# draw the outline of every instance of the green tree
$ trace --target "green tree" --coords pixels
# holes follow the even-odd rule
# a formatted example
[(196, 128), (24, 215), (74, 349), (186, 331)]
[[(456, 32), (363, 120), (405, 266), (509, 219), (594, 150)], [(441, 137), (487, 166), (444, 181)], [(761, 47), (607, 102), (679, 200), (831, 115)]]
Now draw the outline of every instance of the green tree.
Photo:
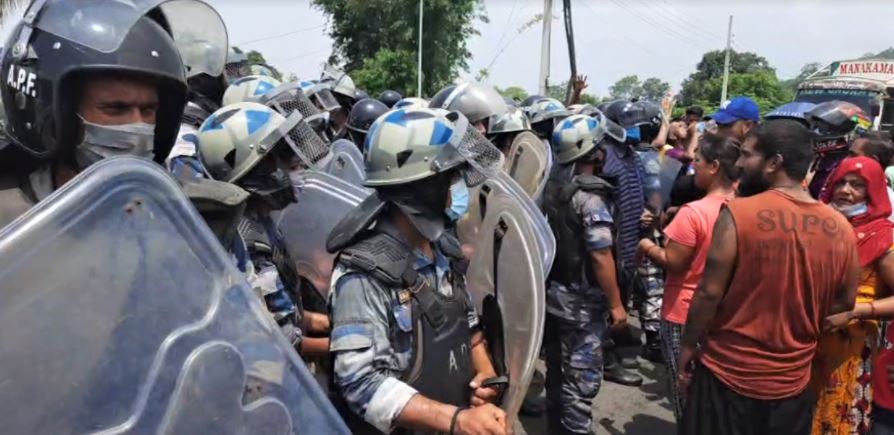
[(645, 80), (641, 83), (642, 96), (643, 98), (654, 101), (661, 101), (671, 89), (670, 84), (657, 78), (652, 77)]
[(894, 60), (894, 47), (890, 47), (877, 53), (872, 53), (870, 52), (861, 57), (861, 59), (867, 59), (872, 58), (883, 59)]
[(796, 91), (799, 84), (809, 76), (815, 73), (820, 70), (823, 66), (823, 64), (817, 62), (813, 62), (803, 65), (797, 77), (782, 82), (782, 86), (794, 92)]
[[(778, 80), (775, 69), (771, 67), (766, 59), (754, 53), (732, 51), (730, 59), (730, 77), (728, 91), (730, 97), (743, 95), (753, 98), (764, 112), (793, 99), (793, 91)], [(719, 50), (706, 53), (695, 70), (683, 83), (680, 97), (681, 106), (702, 105), (707, 110), (715, 109), (719, 102), (722, 92), (724, 52)]]
[(387, 49), (378, 50), (376, 55), (366, 60), (361, 67), (351, 72), (351, 77), (359, 87), (364, 89), (371, 95), (377, 95), (386, 90), (395, 90), (404, 95), (416, 95), (416, 71), (415, 64), (416, 60), (415, 53), (406, 51), (394, 51)]
[[(690, 105), (700, 101), (708, 101), (706, 84), (715, 79), (722, 79), (724, 67), (724, 60), (725, 54), (723, 50), (716, 50), (704, 54), (702, 59), (696, 67), (696, 71), (683, 81), (681, 92), (681, 104)], [(770, 67), (766, 59), (754, 53), (746, 52), (739, 52), (732, 50), (730, 57), (730, 74), (748, 74), (762, 71), (769, 72), (775, 75), (775, 70)]]
[(507, 97), (514, 100), (519, 103), (526, 99), (529, 95), (523, 88), (516, 86), (512, 86), (502, 89), (498, 87), (496, 89), (502, 96)]
[[(332, 64), (343, 63), (345, 71), (351, 74), (358, 86), (376, 93), (383, 82), (398, 83), (396, 78), (386, 80), (383, 76), (392, 75), (405, 80), (391, 87), (399, 89), (415, 89), (415, 57), (417, 50), (418, 0), (313, 0), (312, 4), (328, 15), (331, 35), (336, 49), (330, 58)], [(468, 38), (479, 33), (474, 27), (477, 22), (487, 22), (482, 0), (427, 0), (424, 5), (423, 28), (423, 94), (432, 95), (452, 82), (460, 71), (468, 71), (468, 61), (471, 57), (467, 44)], [(375, 66), (398, 65), (408, 70), (391, 70), (371, 71)], [(404, 62), (408, 55), (413, 59), (412, 65)], [(364, 70), (360, 77), (355, 77), (355, 71)]]
[[(548, 86), (546, 96), (552, 98), (556, 99), (564, 104), (566, 101), (566, 93), (568, 86), (568, 82), (564, 81), (558, 84)], [(600, 103), (600, 98), (590, 94), (582, 93), (580, 100), (580, 104), (587, 104), (596, 105)]]
[(610, 86), (609, 91), (610, 97), (614, 99), (627, 99), (639, 97), (643, 96), (643, 90), (642, 85), (637, 75), (630, 75), (623, 77)]

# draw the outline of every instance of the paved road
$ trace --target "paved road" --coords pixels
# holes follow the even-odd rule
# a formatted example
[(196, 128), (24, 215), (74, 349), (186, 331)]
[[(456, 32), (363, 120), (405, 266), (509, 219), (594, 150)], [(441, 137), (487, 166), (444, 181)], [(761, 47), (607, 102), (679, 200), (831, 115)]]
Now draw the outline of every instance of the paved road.
[[(676, 427), (670, 405), (666, 395), (667, 378), (664, 366), (640, 359), (641, 367), (640, 371), (645, 380), (641, 387), (628, 387), (608, 382), (603, 382), (594, 407), (594, 418), (596, 433), (615, 435), (621, 434), (632, 435), (674, 435)], [(539, 435), (547, 435), (546, 418), (530, 418), (522, 416), (521, 427), (516, 427), (516, 434)], [(636, 348), (625, 349), (625, 353), (632, 355), (637, 352)]]

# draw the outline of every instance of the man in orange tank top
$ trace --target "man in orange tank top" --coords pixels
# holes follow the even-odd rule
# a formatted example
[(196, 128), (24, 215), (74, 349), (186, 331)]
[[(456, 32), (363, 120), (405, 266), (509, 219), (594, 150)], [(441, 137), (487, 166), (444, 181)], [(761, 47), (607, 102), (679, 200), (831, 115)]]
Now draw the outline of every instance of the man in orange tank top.
[(810, 133), (796, 121), (773, 120), (752, 131), (744, 142), (738, 165), (742, 170), (739, 197), (722, 210), (717, 220), (703, 278), (693, 298), (683, 336), (679, 380), (682, 391), (688, 391), (681, 430), (685, 434), (784, 435), (810, 433), (815, 397), (806, 390), (810, 375), (810, 367), (826, 317), (852, 309), (859, 275), (855, 236), (844, 216), (812, 198), (801, 185), (813, 156)]

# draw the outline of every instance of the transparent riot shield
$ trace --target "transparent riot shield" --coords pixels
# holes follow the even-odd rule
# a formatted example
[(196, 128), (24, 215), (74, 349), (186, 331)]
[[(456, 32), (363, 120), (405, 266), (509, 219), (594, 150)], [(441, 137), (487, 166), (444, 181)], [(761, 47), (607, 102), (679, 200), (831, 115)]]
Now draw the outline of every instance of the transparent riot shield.
[(516, 136), (512, 144), (504, 166), (505, 171), (513, 178), (535, 202), (539, 199), (548, 178), (552, 162), (550, 149), (544, 147), (542, 142), (537, 136), (530, 132), (523, 132)]
[(366, 178), (363, 156), (359, 149), (354, 143), (344, 139), (340, 139), (333, 142), (330, 147), (329, 154), (325, 163), (322, 167), (322, 171), (330, 174), (338, 178), (361, 187)]
[(121, 156), (99, 162), (0, 231), (0, 296), (0, 360), (3, 433), (17, 434), (44, 433), (266, 433), (287, 434), (349, 433), (298, 355), (291, 348), (235, 266), (235, 260), (227, 254), (172, 178), (151, 162)]
[(545, 276), (551, 268), (555, 254), (556, 244), (553, 234), (545, 217), (537, 205), (527, 194), (521, 186), (517, 183), (504, 171), (496, 176), (488, 179), (480, 185), (470, 190), (469, 212), (457, 223), (457, 230), (458, 236), (467, 254), (474, 250), (474, 246), (477, 242), (481, 224), (487, 211), (488, 197), (494, 193), (504, 193), (509, 195), (519, 203), (534, 227), (536, 240)]
[(670, 198), (673, 186), (683, 166), (683, 163), (676, 159), (671, 157), (665, 156), (661, 162), (658, 177), (660, 185), (662, 199), (664, 204), (670, 204)]
[(477, 306), (498, 374), (509, 376), (509, 385), (503, 397), (502, 407), (513, 417), (517, 414), (527, 390), (539, 352), (545, 317), (545, 273), (537, 242), (536, 230), (527, 211), (512, 195), (502, 192), (494, 192), (487, 197), (487, 210), (478, 232), (478, 239), (467, 274), (468, 287)]
[(334, 226), (370, 194), (369, 190), (327, 173), (309, 169), (303, 175), (304, 183), (297, 193), (297, 202), (284, 209), (277, 217), (276, 222), (284, 236), (289, 254), (295, 263), (299, 274), (310, 282), (325, 301), (326, 300), (335, 255), (326, 251), (326, 240)]

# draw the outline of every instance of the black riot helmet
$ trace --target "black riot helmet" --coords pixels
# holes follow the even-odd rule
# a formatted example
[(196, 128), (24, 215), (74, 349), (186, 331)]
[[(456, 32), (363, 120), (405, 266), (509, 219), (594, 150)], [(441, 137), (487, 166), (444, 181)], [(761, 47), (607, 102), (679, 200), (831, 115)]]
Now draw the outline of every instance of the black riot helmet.
[(625, 125), (621, 120), (623, 113), (632, 109), (634, 104), (628, 100), (622, 100), (616, 100), (609, 103), (600, 109), (606, 116), (609, 119), (626, 129), (633, 126), (631, 125)]
[(651, 101), (645, 100), (641, 100), (636, 102), (626, 111), (622, 113), (621, 117), (624, 122), (640, 128), (641, 142), (650, 143), (656, 138), (661, 128), (664, 116), (661, 107), (657, 104)]
[(548, 98), (540, 95), (531, 95), (521, 102), (520, 107), (528, 107), (533, 105), (537, 102), (546, 98)]
[(378, 100), (390, 108), (394, 106), (398, 102), (403, 99), (402, 95), (396, 91), (391, 90), (387, 90), (382, 92), (378, 98)]
[[(0, 66), (8, 78), (0, 93), (15, 144), (36, 157), (46, 158), (71, 149), (79, 142), (81, 125), (77, 113), (82, 89), (86, 78), (104, 74), (148, 81), (157, 87), (159, 100), (156, 119), (154, 154), (157, 161), (163, 161), (174, 143), (187, 97), (186, 70), (175, 42), (156, 10), (165, 0), (131, 0), (127, 3), (114, 0), (48, 0), (32, 2), (23, 20), (12, 32)], [(171, 0), (194, 2), (198, 0)]]
[(871, 122), (860, 107), (848, 102), (835, 100), (819, 104), (804, 114), (813, 134), (818, 148), (846, 148), (857, 133), (871, 127)]
[(359, 147), (363, 148), (367, 132), (374, 121), (390, 110), (385, 104), (377, 100), (367, 98), (359, 101), (352, 108), (349, 115), (346, 126), (351, 140)]
[(355, 90), (355, 100), (358, 101), (365, 99), (371, 98), (369, 94), (364, 90), (360, 89), (356, 89), (358, 90)]

